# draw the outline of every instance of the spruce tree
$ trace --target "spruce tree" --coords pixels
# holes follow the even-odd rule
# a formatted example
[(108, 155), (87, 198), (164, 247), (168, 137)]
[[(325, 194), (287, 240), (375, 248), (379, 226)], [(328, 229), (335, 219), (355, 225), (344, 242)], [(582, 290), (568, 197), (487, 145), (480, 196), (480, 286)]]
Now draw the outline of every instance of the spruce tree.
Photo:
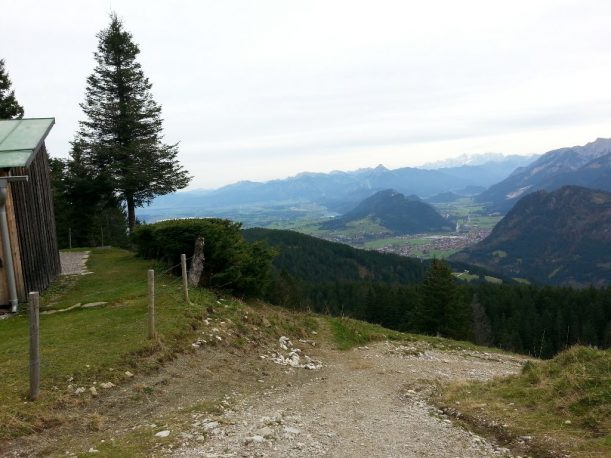
[(434, 259), (425, 277), (422, 287), (421, 299), (414, 311), (414, 327), (417, 331), (427, 333), (462, 339), (469, 337), (471, 332), (469, 307), (459, 295), (455, 279), (446, 263), (440, 260)]
[(96, 67), (87, 80), (85, 99), (81, 106), (87, 118), (80, 123), (77, 141), (83, 145), (83, 158), (89, 167), (108, 178), (115, 192), (126, 206), (129, 231), (132, 231), (136, 223), (135, 208), (149, 203), (155, 196), (167, 194), (185, 187), (191, 178), (177, 161), (178, 144), (170, 145), (163, 143), (161, 108), (155, 101), (151, 93), (152, 85), (144, 74), (140, 64), (136, 59), (140, 51), (116, 14), (112, 13), (109, 26), (98, 34), (99, 43), (95, 55)]
[(54, 209), (59, 247), (64, 248), (69, 247), (69, 231), (72, 246), (97, 246), (107, 244), (118, 246), (128, 246), (127, 227), (124, 209), (114, 194), (105, 176), (93, 173), (82, 161), (81, 148), (78, 143), (74, 143), (68, 160), (50, 158), (51, 183), (53, 192)]
[(415, 311), (416, 330), (429, 334), (440, 334), (444, 320), (444, 314), (447, 303), (454, 300), (455, 292), (455, 285), (450, 271), (444, 263), (434, 258), (425, 277), (422, 287), (422, 295), (421, 300)]
[(472, 325), (474, 342), (479, 345), (489, 346), (493, 344), (492, 327), (488, 316), (484, 307), (479, 300), (477, 293), (474, 293), (472, 303), (471, 301), (472, 317)]
[(20, 119), (23, 117), (24, 113), (23, 107), (17, 102), (14, 92), (11, 88), (12, 84), (8, 74), (5, 68), (5, 61), (0, 58), (0, 119)]

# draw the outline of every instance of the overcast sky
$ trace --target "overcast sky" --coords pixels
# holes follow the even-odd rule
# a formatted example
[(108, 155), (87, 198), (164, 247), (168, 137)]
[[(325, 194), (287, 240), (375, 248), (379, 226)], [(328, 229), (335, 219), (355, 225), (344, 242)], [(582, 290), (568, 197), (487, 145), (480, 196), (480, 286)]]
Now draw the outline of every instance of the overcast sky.
[(80, 118), (86, 78), (93, 70), (97, 31), (107, 26), (109, 11), (116, 11), (141, 48), (140, 61), (153, 86), (154, 97), (163, 107), (166, 142), (180, 142), (180, 159), (195, 177), (190, 188), (210, 188), (245, 179), (260, 180), (289, 176), (302, 171), (348, 170), (382, 164), (391, 168), (416, 165), (466, 153), (496, 152), (530, 154), (611, 136), (611, 2), (598, 0), (502, 1), (313, 0), (173, 1), (66, 1), (0, 0), (0, 58), (5, 58), (16, 94), (28, 117), (56, 117), (56, 124), (46, 143), (52, 155), (65, 157)]

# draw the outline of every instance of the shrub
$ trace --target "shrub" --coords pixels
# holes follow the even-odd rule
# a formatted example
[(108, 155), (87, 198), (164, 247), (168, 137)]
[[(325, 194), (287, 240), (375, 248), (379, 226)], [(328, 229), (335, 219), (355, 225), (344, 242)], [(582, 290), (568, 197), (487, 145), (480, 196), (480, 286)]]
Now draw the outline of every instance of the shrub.
[(162, 260), (170, 265), (177, 265), (180, 261), (180, 254), (185, 253), (189, 259), (193, 254), (195, 241), (199, 236), (204, 236), (204, 269), (200, 285), (212, 288), (227, 289), (236, 294), (259, 295), (269, 283), (272, 259), (275, 252), (262, 242), (247, 243), (241, 235), (241, 224), (227, 220), (215, 218), (195, 219), (170, 220), (137, 227), (132, 236), (132, 240), (140, 256)]

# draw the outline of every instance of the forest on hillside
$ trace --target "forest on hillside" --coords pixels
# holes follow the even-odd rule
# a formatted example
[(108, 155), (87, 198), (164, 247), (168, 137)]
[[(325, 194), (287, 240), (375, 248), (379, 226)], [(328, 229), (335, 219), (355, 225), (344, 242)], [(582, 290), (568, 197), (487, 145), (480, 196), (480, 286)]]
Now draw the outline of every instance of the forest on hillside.
[(377, 323), (392, 329), (441, 335), (537, 356), (550, 357), (569, 346), (578, 343), (606, 348), (611, 347), (611, 288), (576, 289), (565, 287), (544, 287), (504, 283), (496, 284), (483, 281), (472, 283), (461, 282), (451, 275), (448, 266), (432, 277), (433, 267), (438, 261), (423, 262), (419, 260), (357, 249), (288, 231), (250, 229), (242, 232), (249, 242), (264, 241), (276, 250), (270, 282), (260, 294), (267, 300), (277, 305), (335, 315), (342, 315)]

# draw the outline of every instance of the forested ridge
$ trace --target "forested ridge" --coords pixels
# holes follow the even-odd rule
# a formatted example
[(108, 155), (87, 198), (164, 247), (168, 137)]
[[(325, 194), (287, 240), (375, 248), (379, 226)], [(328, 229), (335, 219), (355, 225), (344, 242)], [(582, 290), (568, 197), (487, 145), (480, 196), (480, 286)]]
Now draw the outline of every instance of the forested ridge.
[(437, 334), (537, 356), (550, 357), (570, 345), (579, 343), (605, 347), (611, 346), (611, 288), (578, 289), (514, 284), (468, 283), (457, 281), (440, 261), (425, 261), (357, 249), (287, 231), (250, 229), (242, 232), (248, 241), (265, 241), (277, 251), (273, 264), (272, 280), (263, 293), (265, 299), (283, 306), (363, 319), (397, 330)]
[(451, 259), (479, 265), (493, 271), (516, 277), (527, 278), (541, 284), (584, 286), (594, 285), (602, 287), (611, 285), (611, 230), (611, 193), (575, 186), (566, 186), (552, 192), (538, 191), (523, 197), (497, 225), (486, 239), (455, 254)]

